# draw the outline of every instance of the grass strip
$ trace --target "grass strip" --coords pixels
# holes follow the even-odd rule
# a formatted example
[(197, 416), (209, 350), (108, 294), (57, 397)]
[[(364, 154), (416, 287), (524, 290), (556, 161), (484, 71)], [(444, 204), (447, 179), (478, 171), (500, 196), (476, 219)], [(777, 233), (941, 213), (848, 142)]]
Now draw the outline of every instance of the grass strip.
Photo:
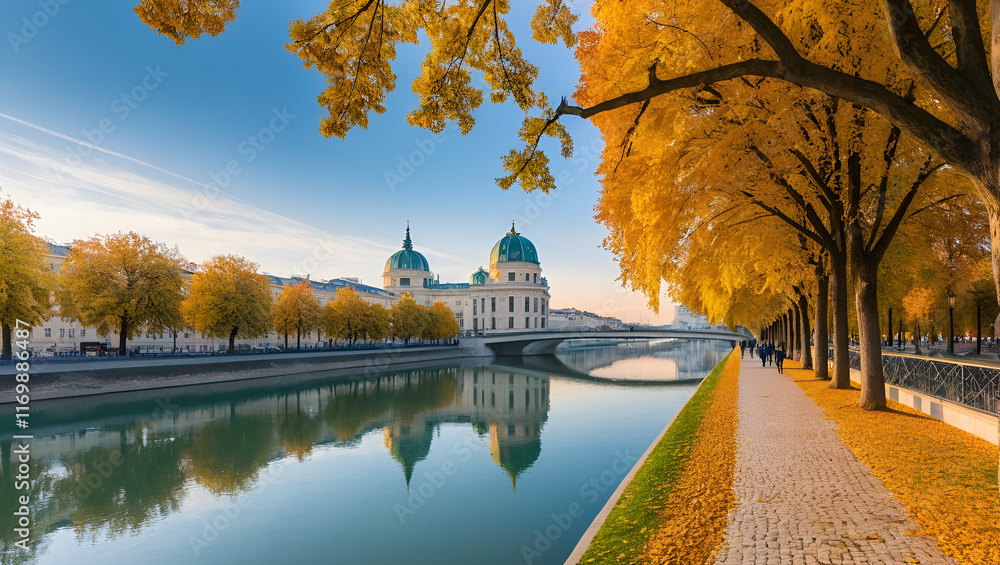
[(998, 447), (988, 442), (897, 402), (889, 401), (887, 410), (867, 411), (858, 408), (860, 390), (833, 390), (828, 388), (828, 382), (815, 379), (811, 371), (792, 369), (787, 374), (837, 425), (840, 438), (852, 451), (857, 459), (866, 465), (906, 507), (914, 522), (920, 526), (919, 534), (934, 538), (945, 553), (959, 562), (977, 565), (1000, 565), (1000, 497), (996, 487)]
[(702, 563), (722, 541), (729, 511), (736, 505), (732, 485), (735, 456), (736, 404), (738, 388), (739, 357), (731, 354), (717, 365), (686, 404), (629, 484), (579, 562), (583, 564), (631, 564), (655, 562)]

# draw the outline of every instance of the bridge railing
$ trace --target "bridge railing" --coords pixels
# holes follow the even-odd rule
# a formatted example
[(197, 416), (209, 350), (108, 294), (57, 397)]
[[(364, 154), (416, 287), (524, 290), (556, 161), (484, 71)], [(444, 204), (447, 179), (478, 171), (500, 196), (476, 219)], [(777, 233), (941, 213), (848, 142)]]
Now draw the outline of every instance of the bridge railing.
[[(1000, 368), (989, 367), (898, 355), (882, 354), (885, 384), (898, 386), (945, 400), (991, 414), (998, 414), (998, 389), (1000, 389)], [(855, 351), (849, 351), (849, 364), (852, 369), (860, 370), (860, 354)]]

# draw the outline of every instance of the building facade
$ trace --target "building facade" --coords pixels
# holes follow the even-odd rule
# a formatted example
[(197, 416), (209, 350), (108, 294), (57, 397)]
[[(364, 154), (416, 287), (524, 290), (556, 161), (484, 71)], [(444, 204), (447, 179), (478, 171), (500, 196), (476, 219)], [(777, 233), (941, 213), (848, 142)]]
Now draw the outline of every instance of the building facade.
[(442, 283), (434, 276), (425, 257), (414, 249), (408, 225), (401, 250), (395, 253), (386, 261), (383, 277), (383, 289), (399, 297), (406, 293), (410, 293), (419, 304), (429, 306), (438, 301), (445, 303), (454, 313), (462, 333), (481, 334), (534, 331), (547, 329), (550, 297), (548, 283), (542, 272), (536, 249), (532, 242), (516, 232), (513, 223), (510, 231), (492, 247), (488, 270), (481, 267), (471, 275), (469, 283)]
[[(408, 226), (402, 249), (391, 256), (385, 264), (382, 288), (366, 285), (354, 278), (316, 280), (307, 278), (321, 307), (334, 298), (336, 290), (351, 286), (363, 300), (391, 308), (404, 293), (410, 293), (418, 303), (428, 307), (440, 300), (451, 308), (462, 333), (490, 333), (544, 330), (548, 324), (549, 292), (534, 245), (515, 231), (513, 225), (510, 231), (491, 250), (489, 271), (481, 268), (471, 275), (469, 283), (441, 283), (433, 274), (425, 257), (413, 248)], [(60, 318), (57, 312), (52, 318), (32, 329), (31, 344), (37, 356), (95, 354), (99, 349), (115, 350), (118, 342), (118, 334), (99, 335), (95, 328), (83, 326), (77, 320)], [(128, 341), (129, 348), (142, 353), (201, 353), (226, 351), (227, 340), (206, 337), (188, 328), (173, 332), (167, 330), (144, 333)], [(265, 337), (235, 342), (243, 349), (265, 350), (284, 345), (284, 338), (273, 331)], [(51, 243), (47, 260), (57, 274), (70, 251), (68, 246)], [(298, 284), (303, 277), (279, 277), (265, 273), (275, 298), (288, 286)], [(309, 348), (320, 346), (325, 338), (316, 330), (302, 336), (302, 347)], [(182, 277), (188, 282), (199, 266), (190, 263), (182, 269)], [(289, 336), (290, 345), (296, 336)]]

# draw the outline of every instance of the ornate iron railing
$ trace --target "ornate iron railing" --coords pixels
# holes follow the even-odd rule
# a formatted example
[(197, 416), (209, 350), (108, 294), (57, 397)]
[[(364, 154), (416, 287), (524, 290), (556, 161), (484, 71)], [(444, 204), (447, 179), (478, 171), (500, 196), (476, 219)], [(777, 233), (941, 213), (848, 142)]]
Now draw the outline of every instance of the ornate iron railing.
[[(882, 354), (885, 384), (897, 386), (925, 394), (991, 414), (998, 414), (998, 389), (1000, 389), (1000, 367), (987, 367), (898, 355), (890, 355)], [(856, 351), (849, 351), (849, 364), (852, 369), (860, 369), (860, 354)]]

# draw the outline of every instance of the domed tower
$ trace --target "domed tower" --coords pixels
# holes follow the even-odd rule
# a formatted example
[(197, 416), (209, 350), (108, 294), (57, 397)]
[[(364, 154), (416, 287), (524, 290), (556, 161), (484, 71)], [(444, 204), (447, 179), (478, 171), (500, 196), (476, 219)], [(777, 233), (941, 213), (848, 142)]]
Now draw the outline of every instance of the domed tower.
[(386, 262), (383, 277), (383, 287), (389, 290), (398, 290), (405, 293), (410, 287), (422, 288), (430, 281), (432, 277), (427, 260), (423, 255), (413, 249), (409, 226), (407, 226), (402, 249), (393, 254)]
[(486, 284), (489, 279), (489, 273), (481, 267), (470, 277), (470, 286), (481, 286)]
[(532, 242), (518, 233), (512, 221), (511, 231), (495, 244), (491, 252), (489, 276), (495, 282), (505, 283), (511, 282), (538, 284), (541, 282), (541, 270), (536, 249)]

